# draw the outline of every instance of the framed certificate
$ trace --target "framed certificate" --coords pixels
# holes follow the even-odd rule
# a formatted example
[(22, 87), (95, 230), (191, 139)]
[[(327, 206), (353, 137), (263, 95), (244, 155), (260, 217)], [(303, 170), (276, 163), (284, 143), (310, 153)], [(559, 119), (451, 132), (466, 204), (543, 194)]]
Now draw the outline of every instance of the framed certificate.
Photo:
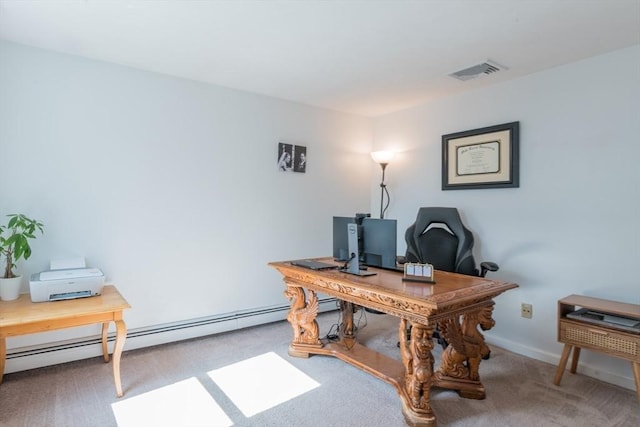
[(442, 136), (442, 190), (519, 187), (519, 122), (513, 122), (494, 126), (454, 133)]

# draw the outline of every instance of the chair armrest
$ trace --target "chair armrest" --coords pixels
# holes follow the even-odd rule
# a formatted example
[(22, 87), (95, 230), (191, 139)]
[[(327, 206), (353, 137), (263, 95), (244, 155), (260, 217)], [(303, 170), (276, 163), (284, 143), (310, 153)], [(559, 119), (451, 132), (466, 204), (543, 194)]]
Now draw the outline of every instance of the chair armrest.
[(491, 271), (494, 272), (499, 270), (499, 266), (496, 263), (492, 262), (483, 262), (480, 264), (481, 268), (481, 272), (480, 276), (483, 277), (486, 275), (487, 271)]

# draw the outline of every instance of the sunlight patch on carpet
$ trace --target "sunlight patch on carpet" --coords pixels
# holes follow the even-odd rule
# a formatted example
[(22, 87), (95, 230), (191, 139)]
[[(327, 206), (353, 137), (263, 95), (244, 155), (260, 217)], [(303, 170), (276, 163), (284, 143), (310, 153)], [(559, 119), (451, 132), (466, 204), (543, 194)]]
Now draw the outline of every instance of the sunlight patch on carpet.
[(234, 424), (200, 382), (195, 378), (190, 378), (143, 394), (113, 403), (112, 408), (119, 427), (130, 427), (149, 426), (160, 427), (165, 426), (170, 427), (179, 426), (202, 427), (207, 426), (228, 427)]
[(225, 367), (208, 372), (209, 376), (243, 413), (246, 417), (250, 417), (296, 397), (318, 387), (320, 384), (273, 352), (269, 352)]

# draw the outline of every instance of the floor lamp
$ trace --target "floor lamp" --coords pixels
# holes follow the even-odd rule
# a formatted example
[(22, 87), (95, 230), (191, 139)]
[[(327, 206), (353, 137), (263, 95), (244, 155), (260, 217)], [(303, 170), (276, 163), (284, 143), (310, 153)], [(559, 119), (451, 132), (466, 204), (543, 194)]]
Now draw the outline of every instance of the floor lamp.
[[(380, 218), (383, 219), (384, 218), (384, 214), (390, 203), (390, 199), (389, 194), (384, 181), (385, 179), (385, 171), (386, 167), (394, 157), (395, 153), (391, 151), (377, 151), (371, 153), (371, 157), (376, 163), (380, 164), (382, 171), (382, 177), (380, 185), (381, 189), (380, 212)], [(386, 195), (387, 199), (386, 206), (384, 203), (385, 193)]]

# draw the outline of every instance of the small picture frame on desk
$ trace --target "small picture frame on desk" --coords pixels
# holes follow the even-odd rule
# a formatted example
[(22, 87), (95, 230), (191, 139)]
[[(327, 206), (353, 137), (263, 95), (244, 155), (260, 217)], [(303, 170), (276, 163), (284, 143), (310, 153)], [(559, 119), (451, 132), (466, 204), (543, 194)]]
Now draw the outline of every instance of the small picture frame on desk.
[(405, 281), (419, 282), (430, 283), (436, 283), (433, 279), (434, 275), (434, 269), (432, 265), (427, 263), (404, 263), (404, 274), (402, 280)]

